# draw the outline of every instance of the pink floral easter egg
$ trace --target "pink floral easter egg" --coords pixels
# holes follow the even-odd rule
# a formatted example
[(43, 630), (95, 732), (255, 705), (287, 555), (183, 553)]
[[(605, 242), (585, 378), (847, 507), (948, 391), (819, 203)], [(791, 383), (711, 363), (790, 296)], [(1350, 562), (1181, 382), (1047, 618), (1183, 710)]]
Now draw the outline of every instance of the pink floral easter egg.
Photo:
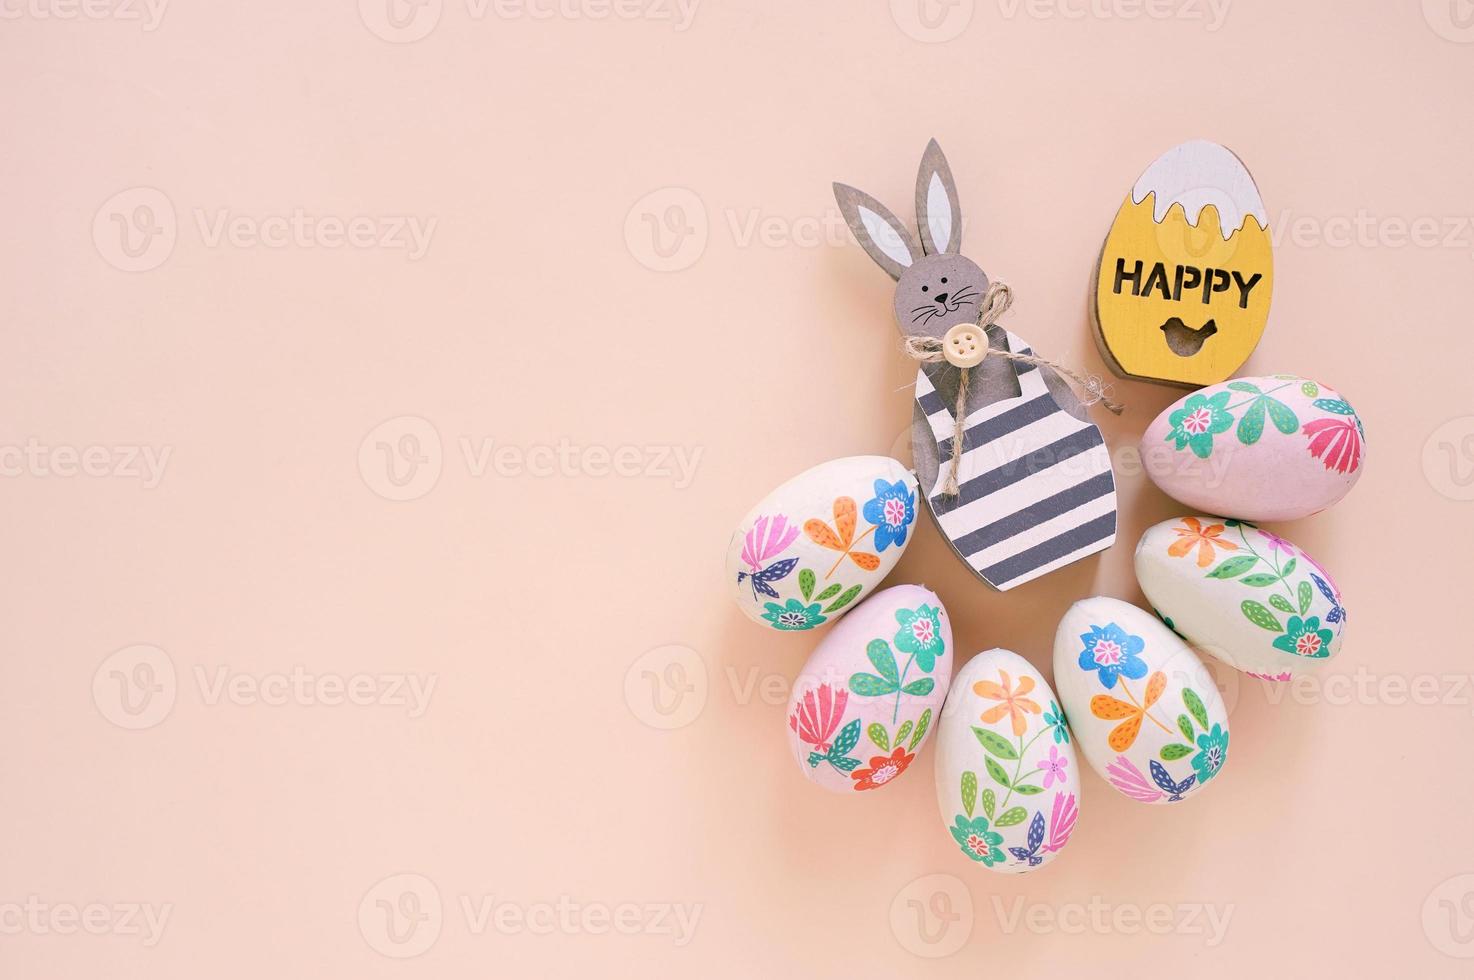
[(1291, 375), (1241, 378), (1203, 388), (1170, 405), (1147, 428), (1141, 440), (1141, 456), (1146, 472), (1162, 491), (1193, 510), (1251, 521), (1288, 521), (1310, 516), (1338, 502), (1358, 480), (1366, 462), (1366, 441), (1362, 420), (1338, 392), (1317, 382)]
[(952, 667), (951, 623), (938, 597), (925, 587), (904, 584), (874, 594), (835, 627), (818, 645), (795, 681), (787, 715), (791, 752), (804, 777), (826, 789), (843, 793), (861, 793), (884, 788), (910, 770), (930, 734), (947, 695)]

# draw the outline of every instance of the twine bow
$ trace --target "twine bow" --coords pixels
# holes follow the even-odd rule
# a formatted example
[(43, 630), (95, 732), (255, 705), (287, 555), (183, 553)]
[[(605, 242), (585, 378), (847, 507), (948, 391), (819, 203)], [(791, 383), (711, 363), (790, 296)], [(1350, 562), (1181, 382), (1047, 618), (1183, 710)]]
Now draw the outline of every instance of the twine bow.
[[(1112, 414), (1120, 415), (1125, 407), (1108, 396), (1107, 387), (1098, 376), (1081, 374), (1055, 362), (1035, 356), (1016, 353), (1010, 350), (985, 348), (983, 358), (1000, 356), (1012, 361), (1050, 368), (1071, 379), (1083, 388), (1087, 395), (1083, 405), (1103, 404)], [(947, 496), (959, 496), (958, 475), (965, 434), (967, 399), (971, 368), (960, 366), (960, 377), (954, 414), (955, 422), (951, 461), (942, 492)], [(1011, 305), (1013, 293), (1006, 283), (999, 281), (991, 284), (982, 302), (977, 322), (982, 330), (992, 326)], [(903, 349), (910, 358), (921, 363), (938, 363), (948, 361), (941, 338), (908, 334), (903, 340)]]

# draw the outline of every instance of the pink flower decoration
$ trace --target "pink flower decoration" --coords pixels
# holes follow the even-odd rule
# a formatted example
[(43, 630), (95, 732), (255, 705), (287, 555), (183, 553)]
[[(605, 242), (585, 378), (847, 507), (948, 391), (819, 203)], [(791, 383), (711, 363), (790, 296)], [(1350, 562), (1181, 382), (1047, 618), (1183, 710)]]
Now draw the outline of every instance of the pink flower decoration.
[(746, 535), (741, 559), (755, 571), (760, 571), (767, 560), (783, 552), (798, 537), (799, 529), (788, 525), (784, 515), (770, 517), (761, 515)]
[(816, 691), (808, 691), (789, 719), (790, 728), (796, 732), (803, 742), (813, 745), (820, 752), (828, 752), (833, 736), (840, 726), (849, 694), (847, 690), (842, 689), (836, 693), (829, 684), (823, 684)]
[(1066, 844), (1074, 828), (1078, 815), (1078, 810), (1074, 794), (1056, 794), (1054, 801), (1050, 824), (1050, 839), (1044, 850), (1055, 853)]
[(1063, 784), (1068, 780), (1065, 770), (1069, 760), (1059, 753), (1057, 746), (1051, 745), (1049, 757), (1041, 763), (1040, 767), (1044, 774), (1043, 783), (1046, 790), (1055, 782)]
[(1334, 469), (1342, 473), (1353, 471), (1358, 467), (1362, 450), (1362, 442), (1360, 432), (1355, 421), (1344, 417), (1313, 420), (1304, 424), (1301, 432), (1310, 439), (1308, 448), (1311, 455), (1322, 460), (1326, 469)]
[(1108, 781), (1119, 790), (1129, 797), (1144, 803), (1156, 802), (1163, 794), (1150, 783), (1137, 767), (1132, 764), (1128, 758), (1123, 755), (1107, 767)]

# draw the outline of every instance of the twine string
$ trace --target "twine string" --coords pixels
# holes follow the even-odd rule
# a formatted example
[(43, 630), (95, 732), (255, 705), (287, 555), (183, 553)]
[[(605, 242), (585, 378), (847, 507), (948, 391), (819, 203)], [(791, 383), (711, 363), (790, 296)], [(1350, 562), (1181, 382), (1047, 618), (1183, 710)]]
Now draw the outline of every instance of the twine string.
[[(1099, 376), (1082, 374), (1070, 368), (1044, 358), (989, 347), (984, 350), (984, 357), (1002, 357), (1012, 361), (1050, 368), (1074, 381), (1085, 391), (1084, 405), (1102, 404), (1114, 414), (1120, 415), (1125, 407), (1107, 394), (1108, 387)], [(942, 492), (947, 496), (959, 496), (958, 477), (966, 424), (966, 405), (972, 368), (961, 367), (957, 398), (954, 411), (955, 423), (950, 464)], [(1006, 283), (999, 281), (991, 284), (982, 302), (977, 323), (984, 330), (993, 325), (1012, 304), (1012, 290)], [(941, 338), (908, 334), (903, 340), (903, 348), (908, 357), (922, 363), (939, 363), (947, 361)]]

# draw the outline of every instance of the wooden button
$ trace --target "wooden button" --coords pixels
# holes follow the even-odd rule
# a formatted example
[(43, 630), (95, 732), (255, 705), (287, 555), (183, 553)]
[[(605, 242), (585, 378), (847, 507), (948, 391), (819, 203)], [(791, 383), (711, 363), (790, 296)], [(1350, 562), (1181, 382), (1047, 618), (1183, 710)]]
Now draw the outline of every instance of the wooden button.
[(944, 356), (948, 363), (960, 368), (974, 367), (983, 361), (986, 356), (988, 348), (985, 332), (977, 325), (962, 323), (954, 326), (945, 335), (942, 343)]

